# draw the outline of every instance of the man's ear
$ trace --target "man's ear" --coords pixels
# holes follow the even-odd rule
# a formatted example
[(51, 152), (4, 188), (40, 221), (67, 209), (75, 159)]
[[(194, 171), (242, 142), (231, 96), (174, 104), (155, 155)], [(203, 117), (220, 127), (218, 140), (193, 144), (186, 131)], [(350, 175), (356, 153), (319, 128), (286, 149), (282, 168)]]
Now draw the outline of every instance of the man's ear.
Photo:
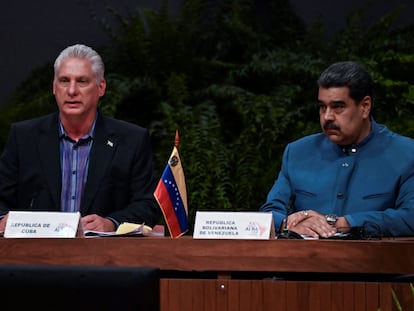
[(99, 88), (99, 97), (101, 97), (105, 94), (106, 88), (106, 80), (102, 79), (104, 80), (101, 80), (98, 86)]
[(370, 114), (372, 107), (372, 101), (371, 96), (366, 96), (361, 100), (360, 104), (363, 112), (363, 116), (367, 118), (371, 115)]

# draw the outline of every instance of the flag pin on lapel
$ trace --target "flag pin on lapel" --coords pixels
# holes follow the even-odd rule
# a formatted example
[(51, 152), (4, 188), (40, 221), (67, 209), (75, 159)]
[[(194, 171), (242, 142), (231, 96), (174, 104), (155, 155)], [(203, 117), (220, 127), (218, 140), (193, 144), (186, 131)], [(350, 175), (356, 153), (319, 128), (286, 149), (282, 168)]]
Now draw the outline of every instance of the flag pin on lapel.
[(113, 147), (113, 142), (109, 140), (107, 142), (107, 146)]

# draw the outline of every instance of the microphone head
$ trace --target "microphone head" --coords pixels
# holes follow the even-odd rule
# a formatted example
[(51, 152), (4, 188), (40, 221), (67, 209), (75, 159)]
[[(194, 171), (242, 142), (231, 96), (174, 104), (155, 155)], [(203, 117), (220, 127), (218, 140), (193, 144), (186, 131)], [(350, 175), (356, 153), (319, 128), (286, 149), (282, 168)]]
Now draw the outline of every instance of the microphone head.
[(283, 232), (277, 235), (277, 239), (304, 239), (300, 234), (294, 231), (288, 230), (287, 231), (283, 231)]

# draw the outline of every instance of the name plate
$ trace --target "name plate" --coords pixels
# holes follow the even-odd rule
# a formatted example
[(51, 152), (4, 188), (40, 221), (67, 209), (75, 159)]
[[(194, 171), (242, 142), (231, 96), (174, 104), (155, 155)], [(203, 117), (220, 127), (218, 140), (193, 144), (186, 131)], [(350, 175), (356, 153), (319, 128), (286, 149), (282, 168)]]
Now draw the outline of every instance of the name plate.
[(6, 238), (72, 238), (76, 236), (80, 218), (80, 213), (50, 212), (36, 212), (14, 211), (10, 211), (8, 217), (5, 229), (4, 236)]
[(203, 212), (199, 211), (196, 214), (193, 238), (198, 239), (248, 239), (267, 240), (274, 237), (274, 226), (272, 213), (252, 212)]

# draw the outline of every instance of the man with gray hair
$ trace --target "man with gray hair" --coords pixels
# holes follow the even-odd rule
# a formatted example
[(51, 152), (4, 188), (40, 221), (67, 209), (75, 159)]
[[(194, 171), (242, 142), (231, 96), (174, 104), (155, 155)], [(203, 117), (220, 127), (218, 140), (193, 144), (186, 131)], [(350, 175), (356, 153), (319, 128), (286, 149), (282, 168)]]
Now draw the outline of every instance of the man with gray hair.
[(90, 47), (80, 44), (76, 44), (63, 50), (56, 59), (54, 66), (53, 93), (56, 100), (58, 111), (49, 115), (12, 124), (7, 142), (0, 158), (0, 213), (3, 217), (0, 221), (0, 231), (4, 230), (7, 219), (7, 213), (11, 210), (80, 212), (83, 230), (106, 231), (115, 231), (122, 222), (143, 223), (152, 227), (157, 223), (161, 214), (153, 195), (156, 183), (153, 174), (153, 157), (150, 136), (148, 130), (136, 125), (104, 116), (98, 109), (99, 100), (105, 93), (104, 63), (98, 53)]

